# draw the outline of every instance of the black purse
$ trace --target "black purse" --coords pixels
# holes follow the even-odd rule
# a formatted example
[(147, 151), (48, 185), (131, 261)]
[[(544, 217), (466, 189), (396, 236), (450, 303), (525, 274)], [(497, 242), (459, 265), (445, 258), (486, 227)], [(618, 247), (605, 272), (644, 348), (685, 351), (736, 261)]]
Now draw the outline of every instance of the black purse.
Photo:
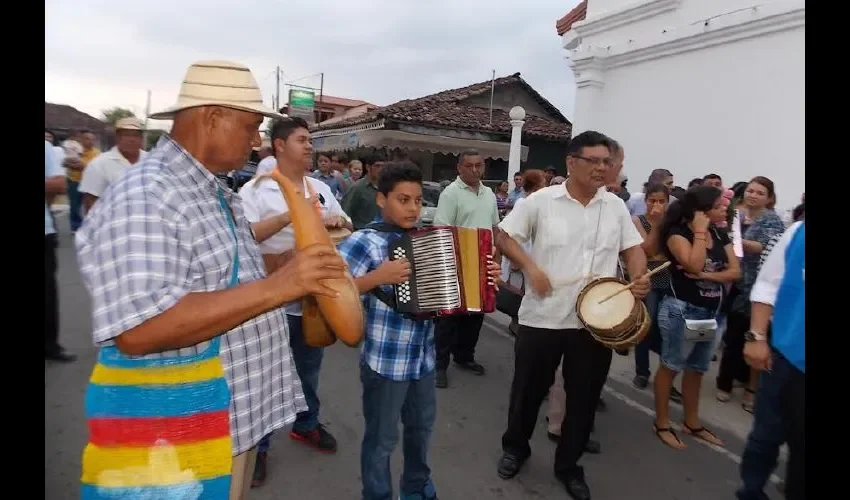
[(520, 271), (511, 271), (509, 277), (508, 282), (514, 273), (519, 273), (522, 277), (522, 284), (519, 288), (507, 282), (500, 283), (496, 298), (496, 309), (512, 318), (516, 318), (524, 295), (524, 289), (525, 285), (524, 278), (524, 274)]

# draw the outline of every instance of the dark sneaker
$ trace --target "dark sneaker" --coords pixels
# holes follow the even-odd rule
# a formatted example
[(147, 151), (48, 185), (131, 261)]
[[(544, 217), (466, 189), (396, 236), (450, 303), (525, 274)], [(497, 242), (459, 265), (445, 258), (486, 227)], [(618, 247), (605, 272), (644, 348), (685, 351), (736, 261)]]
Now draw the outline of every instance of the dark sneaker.
[(308, 445), (321, 452), (328, 453), (335, 453), (337, 450), (337, 440), (326, 430), (322, 424), (319, 424), (316, 429), (307, 432), (292, 430), (289, 438), (303, 442)]
[(474, 361), (459, 362), (455, 361), (456, 365), (460, 368), (467, 371), (479, 376), (484, 375), (485, 371), (484, 367), (480, 364)]
[(648, 385), (649, 380), (648, 377), (641, 375), (636, 375), (633, 380), (633, 384), (636, 388), (641, 389), (645, 389)]
[(267, 452), (258, 452), (252, 479), (251, 488), (260, 487), (263, 485), (266, 479), (267, 461)]
[(671, 388), (670, 396), (670, 400), (675, 403), (681, 404), (682, 400), (682, 395), (680, 391), (674, 387)]
[(448, 380), (446, 370), (437, 370), (436, 375), (436, 388), (447, 388), (448, 384)]
[(503, 453), (503, 454), (498, 463), (497, 472), (500, 478), (505, 479), (510, 479), (517, 475), (525, 461), (509, 453)]

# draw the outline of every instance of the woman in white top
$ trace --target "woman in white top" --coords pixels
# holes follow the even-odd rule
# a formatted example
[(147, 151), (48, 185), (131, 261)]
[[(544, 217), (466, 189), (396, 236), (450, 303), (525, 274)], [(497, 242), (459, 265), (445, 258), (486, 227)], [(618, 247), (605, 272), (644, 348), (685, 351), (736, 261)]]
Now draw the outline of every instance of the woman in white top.
[[(529, 196), (546, 186), (546, 177), (544, 171), (537, 169), (530, 169), (523, 172), (522, 188), (525, 194), (525, 196), (516, 200), (514, 204), (514, 209), (522, 203)], [(525, 276), (507, 257), (502, 256), (502, 281), (524, 291)], [(513, 316), (509, 328), (510, 333), (515, 335), (518, 327), (518, 318)], [(530, 252), (530, 244), (526, 244), (523, 249), (527, 252)]]

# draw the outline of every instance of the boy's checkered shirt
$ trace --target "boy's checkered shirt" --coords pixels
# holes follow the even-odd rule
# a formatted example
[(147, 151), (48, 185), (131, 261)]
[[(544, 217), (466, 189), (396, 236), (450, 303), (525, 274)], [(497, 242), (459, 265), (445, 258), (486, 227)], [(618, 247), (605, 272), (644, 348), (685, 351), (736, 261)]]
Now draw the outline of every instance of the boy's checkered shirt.
[[(424, 320), (414, 321), (393, 310), (371, 293), (367, 293), (362, 296), (366, 317), (365, 338), (361, 352), (361, 358), (373, 370), (382, 376), (398, 381), (417, 380), (431, 373), (435, 368), (436, 357), (433, 320)], [(364, 229), (354, 233), (339, 245), (339, 251), (346, 260), (352, 275), (357, 279), (376, 269), (389, 258), (389, 243), (399, 236), (399, 233), (378, 232), (372, 229)], [(390, 287), (385, 285), (385, 291), (391, 292)]]

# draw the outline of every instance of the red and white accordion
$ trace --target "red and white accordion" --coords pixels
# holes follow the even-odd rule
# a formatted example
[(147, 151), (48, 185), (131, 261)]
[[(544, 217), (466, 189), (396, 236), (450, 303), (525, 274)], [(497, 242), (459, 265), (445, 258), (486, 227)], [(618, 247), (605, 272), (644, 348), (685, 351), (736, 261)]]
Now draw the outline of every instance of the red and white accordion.
[(488, 274), (487, 266), (493, 251), (493, 230), (448, 226), (434, 226), (405, 233), (390, 243), (389, 258), (394, 261), (405, 257), (411, 264), (410, 280), (394, 286), (396, 310), (401, 313), (424, 317), (445, 316), (468, 313), (487, 313), (495, 311), (496, 293), (495, 284)]

